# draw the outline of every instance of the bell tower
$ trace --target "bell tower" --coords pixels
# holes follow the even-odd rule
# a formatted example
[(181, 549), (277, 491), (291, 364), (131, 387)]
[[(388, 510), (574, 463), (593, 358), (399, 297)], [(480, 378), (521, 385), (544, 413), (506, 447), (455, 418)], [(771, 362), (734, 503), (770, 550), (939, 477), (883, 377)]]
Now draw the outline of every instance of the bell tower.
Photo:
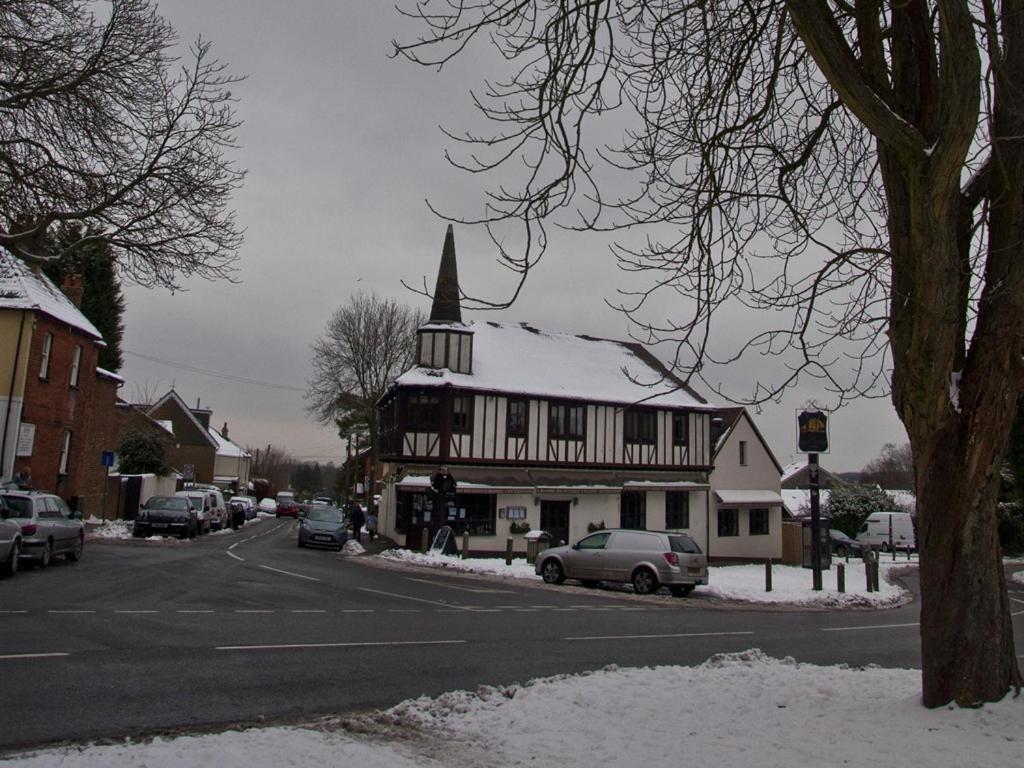
[(449, 223), (446, 233), (429, 321), (418, 329), (418, 348), (417, 361), (420, 366), (438, 369), (446, 368), (453, 373), (472, 374), (472, 354), (473, 332), (462, 320), (453, 228)]

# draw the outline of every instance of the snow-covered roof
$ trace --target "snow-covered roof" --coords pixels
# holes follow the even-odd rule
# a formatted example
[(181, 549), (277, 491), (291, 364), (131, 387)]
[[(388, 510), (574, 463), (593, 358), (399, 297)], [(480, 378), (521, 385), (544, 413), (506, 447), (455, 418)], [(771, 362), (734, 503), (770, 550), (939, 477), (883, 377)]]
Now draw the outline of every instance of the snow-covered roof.
[(45, 314), (94, 338), (99, 344), (104, 345), (101, 333), (82, 313), (66, 295), (44, 274), (34, 272), (32, 268), (10, 253), (0, 251), (0, 309), (11, 309), (34, 310)]
[(770, 489), (760, 490), (736, 490), (716, 489), (715, 494), (722, 504), (733, 505), (751, 505), (755, 504), (780, 505), (784, 502), (779, 492)]
[(785, 466), (782, 471), (781, 480), (784, 481), (792, 477), (804, 468), (808, 466), (806, 459), (805, 461), (795, 462)]
[(538, 397), (575, 399), (598, 402), (712, 410), (712, 406), (678, 380), (673, 380), (667, 369), (640, 345), (579, 335), (545, 332), (526, 326), (472, 321), (463, 325), (474, 333), (472, 374), (453, 373), (449, 369), (413, 368), (398, 378), (397, 385), (432, 387), (446, 386)]
[(115, 373), (105, 369), (98, 366), (97, 365), (96, 370), (97, 375), (111, 379), (121, 384), (125, 383), (125, 379), (119, 375)]
[(216, 455), (234, 458), (248, 458), (252, 455), (246, 451), (235, 443), (222, 435), (217, 429), (211, 427), (208, 431), (217, 443)]

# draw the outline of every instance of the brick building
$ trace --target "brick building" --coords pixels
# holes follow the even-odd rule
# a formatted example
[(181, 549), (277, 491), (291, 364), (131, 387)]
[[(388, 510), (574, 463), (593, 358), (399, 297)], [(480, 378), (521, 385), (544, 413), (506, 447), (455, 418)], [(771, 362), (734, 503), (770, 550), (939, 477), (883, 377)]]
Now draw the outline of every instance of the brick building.
[[(188, 479), (198, 483), (214, 483), (216, 458), (219, 444), (210, 432), (210, 410), (197, 407), (193, 409), (188, 406), (175, 390), (171, 390), (154, 404), (144, 409), (148, 417), (169, 427), (174, 439), (167, 453), (168, 462)], [(192, 476), (188, 477), (190, 469)]]

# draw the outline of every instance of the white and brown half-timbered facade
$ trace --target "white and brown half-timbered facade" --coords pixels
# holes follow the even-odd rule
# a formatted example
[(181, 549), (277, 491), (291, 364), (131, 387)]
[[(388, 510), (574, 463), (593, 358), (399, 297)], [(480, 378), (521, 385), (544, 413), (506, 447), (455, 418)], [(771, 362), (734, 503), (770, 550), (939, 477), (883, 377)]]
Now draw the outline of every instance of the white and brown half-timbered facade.
[[(458, 531), (469, 530), (473, 551), (502, 551), (511, 534), (519, 551), (526, 548), (520, 531), (543, 529), (562, 541), (575, 541), (597, 526), (686, 530), (704, 546), (707, 540), (709, 477), (713, 462), (711, 427), (716, 409), (674, 376), (641, 345), (578, 335), (545, 332), (528, 325), (461, 320), (453, 234), (449, 226), (430, 320), (418, 330), (417, 365), (399, 377), (380, 402), (381, 451), (386, 481), (379, 515), (381, 531), (410, 546), (419, 546), (423, 530), (450, 524)], [(444, 467), (457, 483), (455, 503), (436, 510), (428, 479)]]

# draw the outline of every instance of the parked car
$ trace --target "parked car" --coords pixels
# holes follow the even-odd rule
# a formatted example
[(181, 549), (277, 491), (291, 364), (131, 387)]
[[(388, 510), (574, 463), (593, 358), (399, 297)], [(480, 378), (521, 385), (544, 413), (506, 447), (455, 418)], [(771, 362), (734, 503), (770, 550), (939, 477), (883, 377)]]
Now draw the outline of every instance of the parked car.
[(195, 509), (197, 513), (198, 528), (197, 533), (201, 535), (208, 533), (212, 530), (213, 512), (213, 504), (208, 494), (201, 490), (194, 489), (175, 492), (174, 496), (187, 498)]
[(537, 558), (536, 571), (548, 584), (561, 584), (566, 578), (579, 579), (584, 586), (595, 586), (602, 581), (631, 583), (637, 595), (655, 593), (664, 584), (675, 597), (687, 596), (696, 585), (708, 583), (707, 559), (696, 542), (686, 534), (655, 531), (612, 529), (594, 533), (569, 546), (561, 546), (546, 550)]
[(133, 526), (133, 536), (140, 538), (163, 533), (174, 534), (184, 538), (194, 538), (199, 529), (199, 520), (197, 510), (189, 496), (152, 496), (141, 508)]
[(3, 491), (2, 495), (8, 507), (8, 519), (14, 520), (21, 527), (21, 545), (19, 558), (34, 561), (41, 567), (48, 567), (53, 556), (63, 554), (70, 562), (76, 562), (81, 558), (84, 548), (84, 529), (80, 513), (72, 511), (62, 498), (52, 494), (29, 491)]
[(306, 515), (300, 520), (298, 536), (298, 547), (315, 546), (321, 546), (341, 549), (347, 540), (346, 521), (342, 511), (334, 507), (317, 505), (310, 507)]
[(274, 499), (268, 497), (259, 501), (257, 507), (258, 513), (269, 514), (276, 514), (277, 504)]
[(276, 504), (275, 514), (279, 517), (285, 516), (294, 517), (299, 517), (301, 509), (295, 498), (294, 493), (290, 492), (279, 492), (275, 498)]
[(230, 520), (231, 529), (237, 529), (241, 527), (245, 524), (247, 517), (247, 505), (243, 499), (236, 497), (228, 501), (228, 509)]
[(878, 512), (868, 516), (857, 535), (856, 541), (871, 548), (888, 551), (892, 548), (912, 551), (916, 549), (916, 537), (912, 517), (908, 512)]
[(236, 496), (231, 499), (232, 502), (237, 501), (241, 502), (245, 508), (245, 519), (248, 520), (254, 519), (257, 515), (257, 502), (255, 498), (251, 496)]
[(17, 572), (22, 539), (21, 526), (18, 522), (10, 517), (10, 511), (5, 501), (0, 496), (0, 572), (12, 576)]
[(830, 528), (829, 531), (831, 553), (839, 557), (859, 556), (865, 548), (862, 544), (848, 536), (840, 530)]
[(196, 501), (201, 493), (205, 499), (202, 505), (207, 517), (209, 530), (220, 530), (230, 524), (226, 505), (221, 490), (214, 486), (196, 485), (178, 492), (174, 495), (188, 494), (197, 510), (201, 505)]

